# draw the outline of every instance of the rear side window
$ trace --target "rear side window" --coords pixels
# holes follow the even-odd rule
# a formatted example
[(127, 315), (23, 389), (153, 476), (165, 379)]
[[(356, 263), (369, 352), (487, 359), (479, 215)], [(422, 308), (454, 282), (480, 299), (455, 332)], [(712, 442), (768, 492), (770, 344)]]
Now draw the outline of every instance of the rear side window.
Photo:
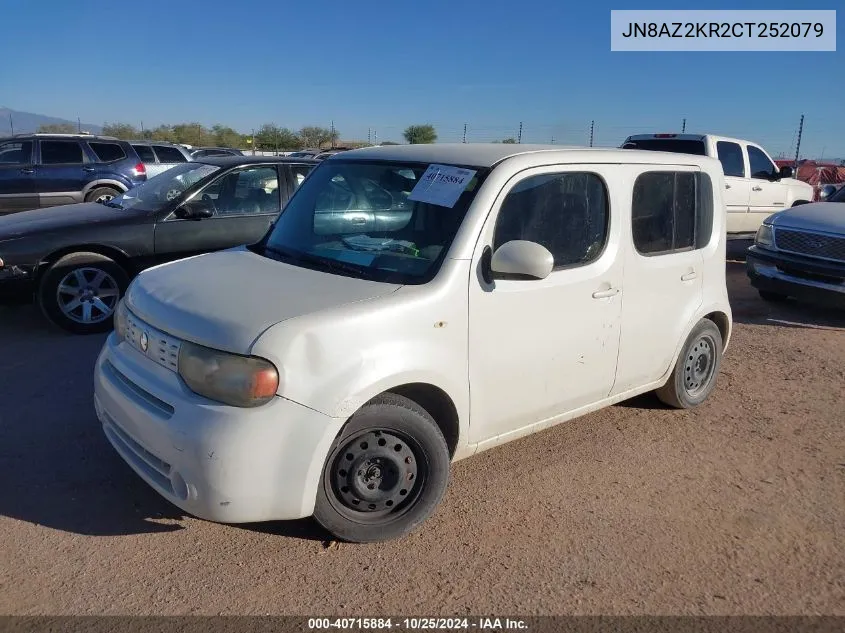
[(80, 143), (75, 141), (46, 141), (41, 141), (41, 164), (83, 164), (83, 152)]
[(676, 153), (699, 155), (706, 155), (706, 150), (704, 140), (666, 139), (628, 139), (622, 146), (623, 149), (635, 149)]
[(142, 145), (133, 145), (132, 147), (136, 152), (143, 163), (155, 163), (156, 161), (155, 154), (150, 146)]
[(717, 152), (718, 158), (722, 165), (725, 176), (745, 177), (745, 170), (743, 154), (740, 145), (731, 142), (719, 141), (717, 144)]
[(290, 168), (293, 178), (293, 185), (294, 189), (300, 186), (312, 169), (312, 165), (292, 164), (291, 163)]
[(704, 247), (708, 243), (712, 229), (712, 186), (710, 178), (706, 174), (690, 172), (647, 172), (639, 176), (634, 184), (632, 211), (632, 228), (634, 244), (639, 253), (645, 255), (658, 255)]
[(31, 164), (32, 156), (32, 141), (13, 141), (0, 144), (0, 165), (8, 165), (12, 164), (25, 165)]
[(609, 208), (606, 188), (602, 179), (594, 173), (567, 172), (556, 174), (546, 174), (529, 177), (515, 185), (510, 191), (501, 206), (494, 231), (494, 249), (511, 240), (529, 240), (545, 246), (553, 255), (555, 268), (586, 264), (598, 258), (606, 243), (609, 221)]
[(89, 146), (93, 151), (99, 160), (103, 162), (111, 162), (121, 160), (127, 157), (123, 149), (119, 144), (113, 143), (89, 143)]
[(160, 163), (178, 163), (187, 162), (187, 159), (175, 148), (167, 146), (153, 146), (158, 157)]

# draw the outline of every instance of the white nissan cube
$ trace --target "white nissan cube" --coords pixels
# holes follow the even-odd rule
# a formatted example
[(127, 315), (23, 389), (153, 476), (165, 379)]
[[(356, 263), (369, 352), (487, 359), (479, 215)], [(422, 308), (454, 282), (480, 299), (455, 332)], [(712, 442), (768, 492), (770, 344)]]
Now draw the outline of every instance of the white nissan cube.
[[(96, 362), (95, 411), (112, 446), (140, 477), (183, 511), (214, 521), (236, 523), (313, 517), (337, 538), (358, 543), (395, 538), (410, 532), (432, 513), (446, 490), (451, 462), (651, 390), (670, 407), (687, 408), (701, 404), (713, 390), (733, 323), (726, 290), (724, 176), (719, 161), (708, 157), (644, 151), (491, 144), (382, 146), (347, 152), (325, 160), (303, 183), (260, 243), (161, 265), (143, 272), (131, 284), (115, 315), (115, 327)], [(221, 218), (197, 220), (197, 231)]]

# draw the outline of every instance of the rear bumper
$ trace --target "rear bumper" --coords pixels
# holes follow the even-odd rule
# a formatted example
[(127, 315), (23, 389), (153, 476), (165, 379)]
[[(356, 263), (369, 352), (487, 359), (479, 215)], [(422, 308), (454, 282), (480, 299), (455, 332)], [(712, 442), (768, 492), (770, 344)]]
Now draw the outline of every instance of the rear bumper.
[(831, 307), (845, 308), (845, 264), (816, 261), (805, 258), (768, 251), (753, 246), (747, 251), (746, 264), (747, 274), (753, 286), (759, 290), (780, 294)]

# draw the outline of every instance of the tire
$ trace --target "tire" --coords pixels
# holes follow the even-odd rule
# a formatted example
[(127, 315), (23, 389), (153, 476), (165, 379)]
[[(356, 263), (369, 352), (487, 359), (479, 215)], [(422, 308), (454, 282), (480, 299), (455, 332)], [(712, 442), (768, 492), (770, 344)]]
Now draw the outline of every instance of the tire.
[(111, 187), (104, 186), (102, 187), (97, 187), (92, 190), (86, 195), (85, 200), (87, 202), (108, 201), (122, 193), (116, 189)]
[(125, 270), (110, 258), (96, 253), (80, 252), (66, 255), (53, 264), (43, 275), (37, 289), (37, 299), (43, 313), (51, 322), (67, 331), (77, 334), (89, 334), (110, 331), (113, 326), (113, 314), (119, 300), (128, 286), (129, 276)]
[(783, 302), (788, 300), (788, 296), (782, 294), (769, 291), (762, 290), (758, 290), (759, 295), (764, 301), (778, 303)]
[(693, 329), (685, 343), (670, 377), (666, 384), (655, 392), (663, 403), (675, 408), (687, 409), (700, 405), (709, 395), (715, 386), (722, 357), (723, 341), (718, 327), (709, 319), (702, 319)]
[(335, 537), (344, 541), (360, 543), (390, 540), (406, 535), (431, 515), (445, 493), (450, 473), (450, 455), (444, 436), (431, 415), (416, 403), (399, 395), (387, 393), (374, 398), (352, 416), (333, 444), (323, 469), (315, 506), (314, 519)]

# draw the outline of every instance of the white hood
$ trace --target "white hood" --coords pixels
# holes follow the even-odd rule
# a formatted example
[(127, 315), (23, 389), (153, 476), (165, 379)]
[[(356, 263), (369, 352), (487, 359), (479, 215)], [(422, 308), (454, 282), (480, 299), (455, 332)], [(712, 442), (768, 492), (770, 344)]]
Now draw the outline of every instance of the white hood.
[(402, 286), (347, 277), (299, 267), (266, 258), (242, 247), (237, 249), (199, 256), (156, 267), (141, 273), (131, 285), (126, 296), (127, 305), (136, 315), (156, 328), (185, 340), (233, 353), (248, 354), (253, 343), (267, 328), (282, 321), (346, 304), (390, 294)]

